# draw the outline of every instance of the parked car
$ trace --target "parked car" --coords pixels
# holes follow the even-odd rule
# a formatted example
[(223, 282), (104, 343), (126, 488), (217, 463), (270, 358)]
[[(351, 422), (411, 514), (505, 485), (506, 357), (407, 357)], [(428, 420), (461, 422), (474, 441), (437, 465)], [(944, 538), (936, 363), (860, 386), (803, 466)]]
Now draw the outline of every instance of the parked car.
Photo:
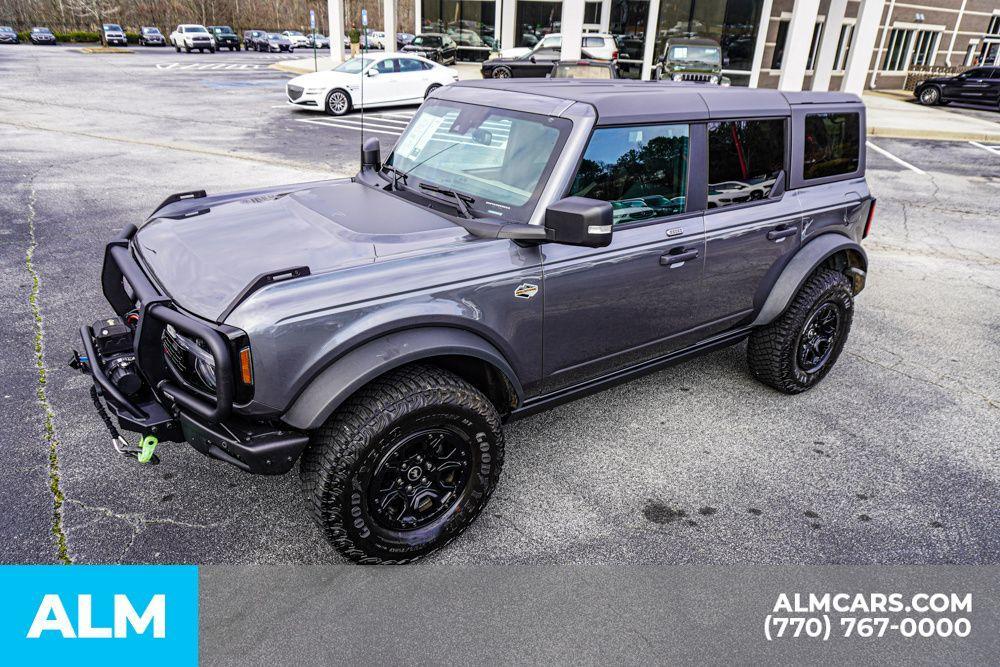
[[(335, 116), (341, 116), (359, 108), (420, 103), (435, 90), (458, 80), (457, 71), (415, 55), (396, 54), (387, 56), (373, 55), (352, 58), (334, 69), (307, 74), (291, 79), (286, 86), (287, 102), (299, 107), (328, 113)], [(362, 81), (364, 86), (362, 100)]]
[(614, 61), (590, 59), (583, 60), (559, 61), (553, 64), (548, 77), (553, 78), (605, 79), (612, 79), (619, 78), (617, 65)]
[(978, 67), (954, 76), (931, 78), (918, 82), (914, 89), (914, 95), (923, 105), (947, 104), (951, 102), (959, 102), (977, 104), (986, 104), (997, 108), (1000, 103), (1000, 67)]
[(157, 27), (143, 26), (140, 30), (138, 40), (139, 45), (144, 46), (165, 46), (167, 42), (165, 38)]
[(288, 38), (278, 33), (268, 33), (256, 41), (256, 47), (258, 51), (273, 52), (285, 52), (294, 53), (295, 46)]
[[(285, 474), (298, 465), (307, 508), (329, 541), (346, 559), (371, 564), (412, 562), (453, 541), (482, 513), (499, 480), (504, 459), (503, 424), (711, 351), (746, 341), (749, 371), (758, 381), (788, 395), (809, 390), (831, 372), (848, 340), (858, 293), (864, 288), (869, 261), (861, 243), (871, 229), (875, 204), (865, 180), (864, 106), (857, 96), (835, 93), (651, 85), (647, 82), (479, 81), (446, 85), (423, 104), (384, 161), (376, 138), (367, 139), (355, 177), (207, 196), (203, 190), (170, 195), (139, 228), (130, 224), (106, 247), (101, 284), (115, 313), (81, 329), (82, 354), (74, 354), (74, 365), (88, 373), (121, 428), (165, 441), (188, 442), (201, 453), (252, 474)], [(776, 177), (765, 198), (708, 211), (706, 183), (765, 174)], [(614, 225), (615, 203), (649, 197), (684, 204), (662, 214)], [(610, 411), (592, 398), (591, 409)]]
[(241, 41), (237, 34), (228, 26), (208, 26), (208, 30), (213, 38), (217, 49), (227, 48), (231, 51), (240, 51)]
[(19, 38), (17, 33), (11, 26), (0, 26), (0, 43), (15, 44), (19, 44)]
[(365, 49), (384, 50), (386, 38), (384, 32), (367, 29), (362, 33), (362, 41), (364, 44), (367, 39)]
[(48, 27), (33, 27), (29, 34), (29, 39), (32, 44), (37, 45), (57, 45), (57, 41), (55, 36)]
[[(581, 48), (590, 54), (590, 58), (605, 60), (614, 60), (618, 58), (618, 47), (614, 37), (609, 34), (585, 33), (581, 39)], [(559, 53), (562, 45), (562, 35), (558, 33), (552, 33), (544, 37), (531, 47), (519, 47), (504, 49), (499, 53), (501, 58), (516, 58), (527, 54), (533, 51), (554, 49)]]
[(280, 32), (280, 34), (285, 37), (293, 44), (295, 48), (300, 48), (310, 46), (310, 41), (308, 36), (299, 31), (287, 30)]
[[(499, 57), (487, 60), (481, 65), (481, 74), (483, 78), (495, 78), (499, 79), (514, 78), (541, 78), (549, 76), (552, 72), (554, 65), (561, 60), (561, 47), (541, 47), (519, 56), (512, 58)], [(585, 51), (582, 54), (584, 58), (592, 59), (592, 55)]]
[(396, 32), (396, 40), (397, 50), (401, 50), (405, 46), (411, 43), (416, 36), (413, 34), (401, 32)]
[(170, 34), (170, 42), (174, 46), (176, 51), (180, 52), (182, 48), (189, 53), (196, 48), (200, 52), (209, 51), (213, 53), (216, 51), (215, 42), (206, 28), (199, 24), (181, 24)]
[(670, 80), (678, 82), (692, 82), (726, 86), (730, 85), (730, 79), (722, 74), (722, 51), (719, 43), (714, 40), (705, 38), (671, 38), (666, 41), (664, 50), (654, 67), (652, 75), (654, 80)]
[(102, 33), (104, 44), (108, 46), (127, 46), (127, 38), (124, 30), (120, 25), (111, 23), (106, 23), (102, 25)]
[(315, 35), (311, 34), (307, 35), (308, 40), (307, 44), (308, 48), (326, 49), (330, 47), (330, 39), (323, 34), (317, 33)]
[(243, 46), (246, 51), (256, 50), (256, 44), (259, 39), (266, 37), (267, 32), (262, 30), (243, 30)]
[(447, 35), (439, 33), (425, 33), (415, 37), (410, 43), (399, 50), (405, 53), (415, 53), (435, 62), (443, 64), (455, 64), (457, 60), (457, 48), (455, 42)]

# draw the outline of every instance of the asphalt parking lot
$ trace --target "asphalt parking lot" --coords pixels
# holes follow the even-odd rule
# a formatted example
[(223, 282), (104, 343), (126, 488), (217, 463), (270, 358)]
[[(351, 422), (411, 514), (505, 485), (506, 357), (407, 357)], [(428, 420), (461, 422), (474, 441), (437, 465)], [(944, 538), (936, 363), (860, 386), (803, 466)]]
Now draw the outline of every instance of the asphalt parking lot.
[[(487, 511), (465, 535), (429, 561), (437, 563), (851, 563), (1000, 563), (1000, 207), (1000, 147), (985, 144), (876, 139), (868, 161), (868, 180), (878, 200), (867, 289), (860, 295), (850, 340), (835, 370), (817, 389), (798, 397), (781, 396), (750, 379), (743, 346), (727, 349), (510, 425), (503, 479)], [(0, 295), (4, 321), (0, 331), (0, 562), (182, 562), (209, 563), (339, 562), (301, 508), (297, 473), (278, 478), (253, 477), (203, 457), (185, 445), (162, 445), (159, 465), (143, 466), (115, 454), (89, 399), (88, 380), (65, 366), (79, 326), (111, 311), (99, 291), (102, 245), (127, 223), (139, 221), (169, 193), (200, 188), (213, 192), (344, 175), (356, 169), (361, 134), (357, 115), (339, 122), (285, 106), (282, 87), (289, 75), (267, 68), (275, 57), (256, 53), (183, 54), (146, 48), (129, 55), (84, 55), (75, 48), (10, 47), (0, 49)], [(388, 148), (413, 108), (366, 113), (366, 122)], [(62, 529), (52, 530), (56, 510)]]

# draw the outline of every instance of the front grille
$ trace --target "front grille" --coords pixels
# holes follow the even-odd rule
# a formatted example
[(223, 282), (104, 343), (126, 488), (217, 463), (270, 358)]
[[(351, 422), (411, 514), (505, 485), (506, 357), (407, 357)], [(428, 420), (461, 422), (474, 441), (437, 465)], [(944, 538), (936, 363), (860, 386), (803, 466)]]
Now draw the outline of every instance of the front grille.
[(287, 94), (290, 100), (294, 101), (300, 98), (304, 92), (304, 88), (296, 86), (287, 85)]
[(692, 73), (683, 73), (682, 76), (682, 80), (685, 81), (707, 83), (711, 81), (712, 75), (708, 74)]

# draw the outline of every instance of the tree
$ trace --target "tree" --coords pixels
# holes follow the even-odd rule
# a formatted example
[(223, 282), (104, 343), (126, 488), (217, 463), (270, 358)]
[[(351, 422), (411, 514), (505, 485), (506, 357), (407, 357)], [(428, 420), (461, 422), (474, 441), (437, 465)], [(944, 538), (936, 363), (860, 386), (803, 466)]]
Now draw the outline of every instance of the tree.
[(117, 14), (120, 11), (118, 5), (112, 0), (66, 0), (66, 4), (70, 10), (77, 16), (82, 18), (95, 20), (98, 26), (98, 30), (100, 35), (101, 44), (106, 46), (106, 41), (103, 29), (104, 21), (106, 16)]

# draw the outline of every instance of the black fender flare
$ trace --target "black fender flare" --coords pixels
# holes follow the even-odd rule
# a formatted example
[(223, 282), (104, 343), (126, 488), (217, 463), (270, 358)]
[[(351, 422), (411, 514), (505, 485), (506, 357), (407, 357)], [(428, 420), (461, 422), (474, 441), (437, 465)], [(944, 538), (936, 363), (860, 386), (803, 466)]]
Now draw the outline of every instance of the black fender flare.
[(801, 247), (784, 268), (772, 287), (768, 296), (751, 326), (761, 326), (770, 323), (782, 314), (790, 304), (795, 295), (813, 272), (827, 259), (837, 253), (847, 250), (857, 253), (861, 260), (861, 266), (853, 268), (860, 270), (862, 279), (867, 268), (867, 255), (860, 245), (848, 237), (838, 233), (827, 233), (819, 236)]
[(339, 406), (364, 385), (391, 370), (409, 363), (440, 356), (467, 356), (487, 362), (506, 377), (517, 397), (517, 405), (522, 404), (524, 399), (523, 389), (515, 372), (501, 352), (487, 340), (467, 330), (448, 327), (423, 327), (388, 334), (365, 343), (346, 353), (318, 374), (310, 382), (281, 418), (292, 427), (304, 430), (314, 429), (322, 425)]

